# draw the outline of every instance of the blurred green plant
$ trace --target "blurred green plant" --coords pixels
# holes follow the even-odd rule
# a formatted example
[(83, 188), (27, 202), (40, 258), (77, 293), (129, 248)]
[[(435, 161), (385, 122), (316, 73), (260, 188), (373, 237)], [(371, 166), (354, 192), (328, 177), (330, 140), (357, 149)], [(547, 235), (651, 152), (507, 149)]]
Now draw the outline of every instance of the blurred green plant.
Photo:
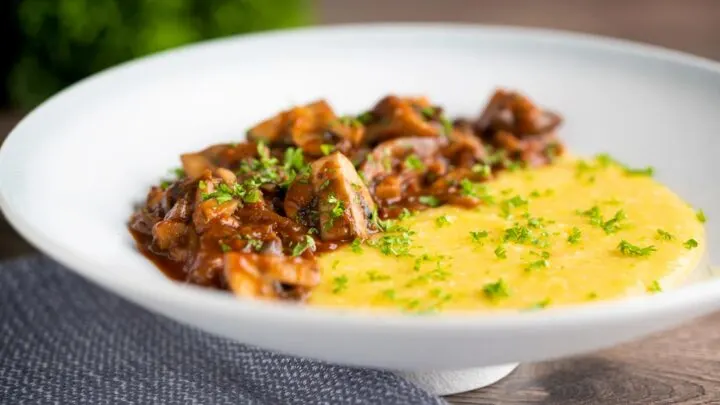
[(21, 0), (17, 10), (23, 38), (21, 53), (9, 77), (8, 89), (13, 103), (21, 108), (30, 108), (65, 87), (93, 73), (124, 61), (162, 50), (205, 39), (235, 34), (304, 25), (310, 22), (311, 7), (307, 0)]

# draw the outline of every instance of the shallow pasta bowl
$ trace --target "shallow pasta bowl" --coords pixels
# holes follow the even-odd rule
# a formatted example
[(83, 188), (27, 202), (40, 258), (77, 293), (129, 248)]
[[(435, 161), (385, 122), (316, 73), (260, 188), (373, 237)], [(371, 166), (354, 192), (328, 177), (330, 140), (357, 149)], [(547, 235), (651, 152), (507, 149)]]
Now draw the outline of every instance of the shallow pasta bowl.
[[(549, 31), (452, 25), (372, 25), (309, 29), (221, 40), (164, 53), (114, 68), (86, 80), (57, 95), (25, 117), (0, 149), (0, 207), (13, 226), (36, 247), (93, 282), (150, 310), (215, 334), (269, 349), (341, 363), (409, 371), (474, 369), (465, 373), (441, 374), (456, 383), (432, 387), (444, 394), (495, 381), (520, 361), (535, 361), (605, 347), (669, 327), (720, 307), (720, 280), (706, 279), (654, 296), (540, 311), (418, 317), (341, 311), (237, 299), (231, 295), (171, 282), (137, 251), (125, 225), (135, 203), (142, 200), (148, 187), (178, 163), (178, 155), (214, 143), (243, 140), (246, 127), (290, 105), (326, 97), (342, 113), (357, 112), (385, 93), (424, 94), (449, 108), (452, 115), (473, 115), (496, 86), (518, 88), (566, 117), (561, 136), (576, 154), (609, 152), (624, 161), (656, 167), (659, 180), (708, 213), (708, 249), (710, 260), (717, 259), (720, 225), (712, 219), (720, 216), (720, 190), (716, 186), (714, 157), (720, 149), (720, 66), (709, 61), (671, 51), (621, 41)], [(426, 373), (407, 374), (429, 385)]]

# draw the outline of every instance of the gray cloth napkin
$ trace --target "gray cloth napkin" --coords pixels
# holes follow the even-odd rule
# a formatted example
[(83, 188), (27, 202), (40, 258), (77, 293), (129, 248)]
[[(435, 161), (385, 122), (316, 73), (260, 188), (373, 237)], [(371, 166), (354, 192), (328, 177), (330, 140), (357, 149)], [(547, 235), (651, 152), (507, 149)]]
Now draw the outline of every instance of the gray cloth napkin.
[(432, 396), (390, 372), (344, 367), (272, 353), (213, 336), (150, 313), (112, 294), (92, 285), (46, 257), (34, 256), (0, 263), (0, 404), (13, 404), (210, 404), (444, 404), (442, 400)]

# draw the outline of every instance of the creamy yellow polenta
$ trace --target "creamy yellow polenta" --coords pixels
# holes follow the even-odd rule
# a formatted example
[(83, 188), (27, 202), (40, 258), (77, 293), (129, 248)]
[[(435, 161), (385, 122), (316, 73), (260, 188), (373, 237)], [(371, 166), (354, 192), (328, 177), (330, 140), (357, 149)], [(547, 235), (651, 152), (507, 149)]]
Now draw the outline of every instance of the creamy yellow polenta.
[(398, 221), (394, 229), (361, 244), (357, 243), (320, 257), (323, 282), (312, 294), (309, 303), (316, 306), (386, 308), (412, 312), (427, 312), (456, 310), (523, 309), (579, 303), (661, 291), (679, 282), (699, 264), (704, 248), (704, 219), (675, 194), (642, 171), (630, 171), (604, 157), (586, 161), (563, 160), (545, 168), (502, 173), (495, 181), (472, 187), (489, 202), (473, 210), (447, 206), (426, 210)]

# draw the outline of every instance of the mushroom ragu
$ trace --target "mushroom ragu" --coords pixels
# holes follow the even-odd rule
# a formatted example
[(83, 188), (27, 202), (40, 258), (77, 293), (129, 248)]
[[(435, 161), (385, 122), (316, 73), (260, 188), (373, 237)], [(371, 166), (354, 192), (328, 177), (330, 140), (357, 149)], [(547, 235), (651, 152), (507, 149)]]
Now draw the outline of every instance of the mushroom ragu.
[(321, 280), (315, 255), (387, 230), (390, 220), (411, 211), (423, 210), (445, 204), (473, 207), (484, 203), (481, 183), (492, 178), (497, 171), (548, 164), (564, 151), (554, 132), (562, 121), (557, 114), (540, 109), (520, 93), (497, 90), (477, 119), (448, 120), (442, 109), (425, 98), (403, 98), (392, 95), (383, 98), (372, 109), (357, 116), (338, 116), (324, 100), (289, 109), (256, 125), (247, 132), (247, 142), (218, 145), (181, 156), (183, 169), (178, 171), (178, 178), (151, 188), (144, 204), (131, 216), (130, 228), (141, 251), (174, 279), (204, 286), (230, 290), (239, 296), (303, 300)]

